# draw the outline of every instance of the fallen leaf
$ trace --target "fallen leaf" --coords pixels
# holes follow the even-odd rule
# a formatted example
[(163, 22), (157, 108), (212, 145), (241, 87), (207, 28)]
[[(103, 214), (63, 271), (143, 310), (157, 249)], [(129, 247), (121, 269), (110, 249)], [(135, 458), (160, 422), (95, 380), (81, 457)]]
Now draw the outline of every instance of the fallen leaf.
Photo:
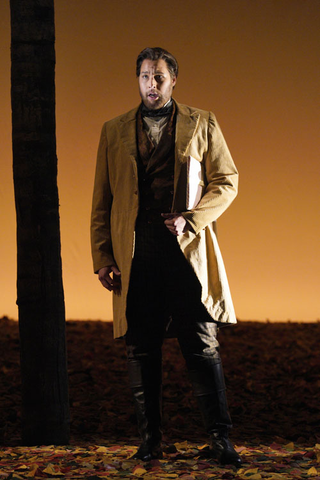
[(45, 473), (47, 473), (51, 475), (63, 475), (63, 473), (62, 473), (57, 465), (54, 465), (49, 463), (45, 469), (42, 471)]
[(132, 472), (135, 475), (140, 476), (145, 474), (146, 472), (147, 474), (147, 470), (142, 467), (143, 466), (138, 465), (135, 467), (134, 468)]
[(295, 449), (295, 446), (293, 442), (291, 442), (286, 445), (285, 446), (286, 449), (292, 451)]
[(311, 476), (318, 475), (318, 472), (316, 468), (315, 467), (311, 467), (308, 471), (307, 473)]

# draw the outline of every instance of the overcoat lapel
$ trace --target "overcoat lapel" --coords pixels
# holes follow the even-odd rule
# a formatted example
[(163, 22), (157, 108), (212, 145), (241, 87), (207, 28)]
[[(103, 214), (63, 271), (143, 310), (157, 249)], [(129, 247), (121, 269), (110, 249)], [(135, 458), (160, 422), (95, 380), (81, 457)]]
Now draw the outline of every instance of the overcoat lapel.
[(184, 211), (186, 208), (186, 201), (187, 163), (188, 151), (192, 142), (198, 126), (200, 117), (198, 113), (190, 111), (188, 107), (176, 103), (177, 107), (176, 136), (175, 155), (174, 189), (173, 211)]
[[(175, 201), (179, 183), (184, 183), (184, 179), (179, 177), (184, 175), (184, 167), (186, 164), (188, 154), (188, 150), (193, 140), (199, 121), (200, 117), (199, 113), (190, 111), (188, 107), (175, 102), (177, 109), (177, 114), (175, 140), (175, 161), (174, 184), (175, 195), (174, 196), (174, 205), (181, 211), (184, 209), (181, 203), (182, 198), (176, 203)], [(121, 118), (119, 126), (120, 132), (120, 141), (124, 144), (133, 164), (134, 170), (136, 173), (138, 152), (137, 151), (136, 124), (136, 116), (139, 107), (136, 107)]]
[(177, 104), (177, 108), (176, 137), (176, 152), (177, 160), (183, 163), (185, 161), (184, 157), (186, 157), (188, 153), (188, 149), (191, 144), (199, 122), (200, 116), (197, 112), (191, 112), (187, 107), (183, 105)]
[[(175, 140), (176, 144), (176, 160), (183, 163), (187, 155), (187, 151), (192, 141), (197, 128), (200, 116), (198, 113), (192, 112), (187, 107), (176, 102), (177, 110), (176, 132), (176, 136)], [(125, 145), (129, 155), (137, 158), (136, 126), (136, 115), (139, 107), (136, 107), (121, 118), (120, 125), (120, 136), (121, 140)]]
[(120, 140), (125, 146), (130, 157), (136, 161), (138, 155), (137, 151), (136, 128), (136, 115), (138, 110), (138, 106), (136, 108), (130, 111), (124, 116), (121, 119), (119, 128), (120, 130)]

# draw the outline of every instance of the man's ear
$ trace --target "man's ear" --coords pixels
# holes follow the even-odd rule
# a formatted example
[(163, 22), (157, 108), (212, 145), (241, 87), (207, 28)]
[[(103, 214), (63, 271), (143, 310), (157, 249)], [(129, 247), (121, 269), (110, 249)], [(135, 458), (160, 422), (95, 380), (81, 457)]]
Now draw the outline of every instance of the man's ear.
[(177, 78), (175, 76), (173, 78), (172, 76), (173, 89), (175, 87)]

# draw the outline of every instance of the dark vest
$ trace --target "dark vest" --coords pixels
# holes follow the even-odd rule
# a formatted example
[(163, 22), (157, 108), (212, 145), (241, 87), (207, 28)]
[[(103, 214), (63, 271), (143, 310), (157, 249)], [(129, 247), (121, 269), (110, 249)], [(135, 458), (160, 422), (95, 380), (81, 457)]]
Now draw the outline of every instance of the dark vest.
[(160, 213), (167, 213), (171, 211), (173, 199), (175, 147), (175, 104), (172, 113), (160, 139), (158, 146), (156, 148), (144, 128), (140, 108), (137, 114), (137, 134), (138, 156), (139, 192), (140, 196), (139, 211), (139, 216), (151, 222), (163, 222)]

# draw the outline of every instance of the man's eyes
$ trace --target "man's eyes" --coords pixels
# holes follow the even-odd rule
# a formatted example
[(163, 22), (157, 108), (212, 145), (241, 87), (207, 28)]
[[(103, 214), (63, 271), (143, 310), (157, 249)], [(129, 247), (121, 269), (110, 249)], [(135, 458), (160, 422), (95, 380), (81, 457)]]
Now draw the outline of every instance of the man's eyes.
[[(155, 75), (155, 77), (154, 77), (157, 82), (163, 81), (164, 80), (164, 76), (162, 75)], [(149, 76), (145, 74), (143, 76), (142, 74), (142, 79), (147, 80), (149, 79)]]

